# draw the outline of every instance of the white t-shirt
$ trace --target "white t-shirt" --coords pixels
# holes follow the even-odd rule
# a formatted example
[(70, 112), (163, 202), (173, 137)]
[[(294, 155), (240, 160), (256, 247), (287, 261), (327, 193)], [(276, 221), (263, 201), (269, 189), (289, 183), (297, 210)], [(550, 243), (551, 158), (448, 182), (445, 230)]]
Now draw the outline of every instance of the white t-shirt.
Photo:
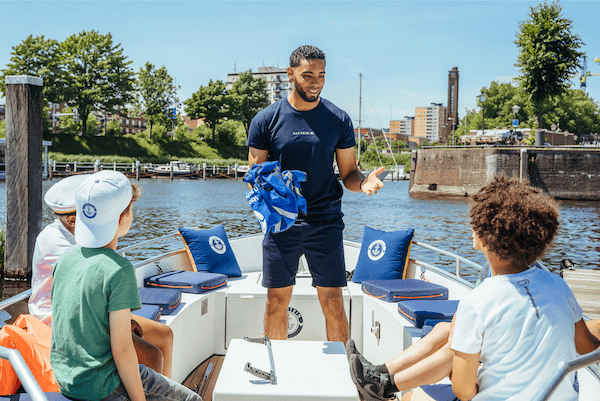
[[(546, 380), (556, 369), (559, 363), (577, 356), (574, 343), (575, 323), (582, 319), (582, 311), (568, 286), (560, 276), (533, 267), (521, 273), (489, 277), (462, 300), (458, 305), (451, 349), (468, 354), (480, 353), (481, 368), (478, 374), (479, 392), (472, 400), (530, 400)], [(550, 399), (555, 400), (578, 400), (578, 395), (573, 388), (574, 376), (573, 372), (565, 378)]]
[(43, 322), (50, 326), (52, 322), (51, 288), (52, 284), (52, 274), (55, 263), (59, 256), (76, 243), (74, 235), (65, 227), (59, 219), (55, 219), (55, 221), (44, 228), (36, 239), (33, 256), (32, 265), (32, 294), (28, 302), (29, 310), (30, 314), (36, 317)]

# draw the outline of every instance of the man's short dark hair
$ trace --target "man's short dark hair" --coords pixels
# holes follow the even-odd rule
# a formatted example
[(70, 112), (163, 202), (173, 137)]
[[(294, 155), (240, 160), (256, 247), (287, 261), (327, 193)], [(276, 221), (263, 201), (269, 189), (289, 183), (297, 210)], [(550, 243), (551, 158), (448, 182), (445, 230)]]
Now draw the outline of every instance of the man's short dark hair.
[(482, 188), (478, 193), (473, 196), (470, 212), (471, 224), (474, 231), (488, 249), (502, 259), (510, 262), (516, 267), (524, 270), (542, 255), (556, 234), (559, 224), (559, 215), (558, 206), (555, 200), (541, 190), (533, 187), (526, 183), (521, 183), (516, 180), (503, 177), (496, 177), (493, 181)]
[(300, 65), (303, 60), (322, 60), (325, 65), (325, 53), (318, 48), (314, 46), (308, 45), (300, 46), (300, 47), (293, 51), (290, 57), (290, 67), (294, 68)]

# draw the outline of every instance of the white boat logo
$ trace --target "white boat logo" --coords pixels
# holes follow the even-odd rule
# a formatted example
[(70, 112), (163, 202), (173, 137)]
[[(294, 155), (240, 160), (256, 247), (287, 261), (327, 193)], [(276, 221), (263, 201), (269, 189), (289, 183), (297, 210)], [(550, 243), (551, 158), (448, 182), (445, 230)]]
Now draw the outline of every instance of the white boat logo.
[(369, 246), (367, 251), (368, 255), (371, 260), (376, 261), (382, 258), (384, 255), (386, 251), (386, 245), (384, 241), (382, 240), (377, 240), (372, 242)]
[(302, 329), (303, 325), (303, 318), (300, 312), (294, 308), (288, 307), (287, 315), (288, 321), (288, 338), (294, 337), (298, 335)]
[(254, 211), (254, 213), (260, 225), (262, 233), (266, 233), (266, 223), (265, 218), (262, 214), (257, 211)]
[(226, 246), (223, 240), (220, 238), (216, 236), (210, 236), (208, 241), (210, 246), (212, 250), (218, 254), (224, 254), (226, 251)]
[(94, 218), (96, 216), (97, 212), (97, 211), (94, 205), (87, 203), (83, 205), (82, 209), (84, 216), (90, 219)]

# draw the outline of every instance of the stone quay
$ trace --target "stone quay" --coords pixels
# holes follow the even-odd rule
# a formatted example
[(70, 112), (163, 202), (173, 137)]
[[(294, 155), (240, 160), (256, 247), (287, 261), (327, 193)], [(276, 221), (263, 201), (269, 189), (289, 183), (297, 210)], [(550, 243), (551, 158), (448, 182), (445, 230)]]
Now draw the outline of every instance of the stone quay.
[(529, 182), (557, 199), (599, 201), (600, 197), (600, 148), (580, 147), (485, 147), (435, 148), (412, 150), (409, 191), (412, 195), (469, 196), (474, 194), (495, 176), (500, 175)]

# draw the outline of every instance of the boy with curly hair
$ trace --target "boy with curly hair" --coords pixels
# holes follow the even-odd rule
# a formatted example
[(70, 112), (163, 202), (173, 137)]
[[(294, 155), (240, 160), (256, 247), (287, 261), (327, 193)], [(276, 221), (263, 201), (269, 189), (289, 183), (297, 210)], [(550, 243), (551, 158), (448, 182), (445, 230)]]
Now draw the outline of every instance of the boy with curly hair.
[[(492, 275), (460, 301), (456, 315), (451, 345), (454, 355), (452, 366), (452, 387), (455, 394), (461, 400), (479, 399), (494, 400), (531, 399), (539, 387), (561, 362), (575, 357), (577, 352), (586, 353), (598, 347), (598, 339), (590, 335), (582, 318), (582, 311), (568, 286), (560, 276), (529, 266), (541, 257), (557, 232), (559, 215), (557, 203), (541, 190), (500, 176), (474, 195), (470, 212), (474, 249), (481, 250), (491, 266)], [(554, 392), (552, 399), (576, 400), (578, 395), (573, 386), (575, 374), (569, 374)]]
[[(531, 399), (540, 386), (561, 362), (594, 350), (600, 345), (600, 339), (591, 334), (582, 317), (582, 311), (566, 283), (557, 275), (535, 267), (529, 267), (542, 255), (556, 234), (559, 224), (558, 204), (542, 191), (527, 184), (501, 177), (497, 177), (473, 197), (470, 212), (473, 235), (473, 247), (483, 252), (491, 267), (492, 275), (460, 301), (451, 329), (448, 344), (405, 370), (385, 377), (386, 373), (369, 373), (378, 369), (372, 367), (365, 373), (367, 363), (356, 351), (351, 358), (351, 366), (359, 373), (357, 383), (375, 399), (389, 399), (395, 391), (414, 387), (414, 381), (424, 384), (434, 382), (451, 373), (452, 391), (440, 392), (444, 398), (434, 397), (422, 388), (404, 396), (403, 400), (476, 400), (520, 400)], [(552, 400), (575, 400), (579, 397), (574, 387), (574, 374), (569, 374), (552, 395)], [(413, 374), (420, 369), (420, 375)]]

